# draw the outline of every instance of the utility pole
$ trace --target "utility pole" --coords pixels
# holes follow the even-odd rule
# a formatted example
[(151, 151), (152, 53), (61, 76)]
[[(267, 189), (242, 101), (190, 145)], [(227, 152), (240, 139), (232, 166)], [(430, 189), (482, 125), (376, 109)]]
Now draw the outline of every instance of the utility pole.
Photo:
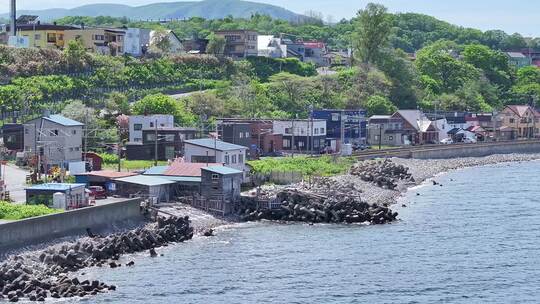
[(10, 11), (10, 35), (12, 36), (16, 36), (16, 0), (11, 0), (10, 2), (11, 6)]
[(157, 166), (158, 164), (158, 124), (157, 124), (158, 122), (156, 118), (155, 122), (155, 126), (154, 124), (155, 129), (154, 136), (155, 134), (154, 143), (154, 166)]
[(84, 143), (84, 148), (83, 159), (85, 163), (85, 167), (86, 166), (88, 147), (88, 110), (86, 107), (85, 112), (85, 118)]
[(292, 138), (291, 147), (292, 157), (294, 158), (295, 141), (295, 133), (294, 126), (295, 120), (294, 117), (291, 124), (291, 128)]
[(345, 125), (344, 120), (346, 116), (347, 115), (343, 115), (343, 110), (340, 110), (340, 153), (343, 153), (343, 149), (345, 137)]
[(121, 172), (121, 145), (122, 141), (121, 137), (120, 126), (118, 126), (118, 136), (117, 153), (118, 158), (117, 171), (120, 172)]
[(377, 125), (379, 126), (379, 150), (381, 150), (382, 140), (382, 126), (381, 124)]

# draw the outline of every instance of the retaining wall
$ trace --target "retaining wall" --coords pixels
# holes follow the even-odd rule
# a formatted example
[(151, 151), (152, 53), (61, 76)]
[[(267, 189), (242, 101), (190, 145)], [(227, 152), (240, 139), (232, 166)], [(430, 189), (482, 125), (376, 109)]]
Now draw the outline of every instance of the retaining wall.
[(524, 141), (522, 142), (508, 142), (484, 144), (476, 144), (462, 145), (454, 147), (450, 145), (442, 147), (437, 147), (424, 149), (414, 150), (411, 151), (411, 157), (415, 159), (444, 159), (460, 157), (481, 157), (496, 154), (525, 153), (540, 153), (540, 141)]
[(86, 234), (86, 228), (90, 228), (95, 231), (111, 227), (122, 222), (139, 221), (143, 219), (140, 209), (140, 205), (141, 199), (132, 199), (124, 201), (69, 211), (61, 213), (37, 217), (8, 223), (0, 224), (0, 248), (7, 248), (33, 244), (60, 237), (76, 235)]

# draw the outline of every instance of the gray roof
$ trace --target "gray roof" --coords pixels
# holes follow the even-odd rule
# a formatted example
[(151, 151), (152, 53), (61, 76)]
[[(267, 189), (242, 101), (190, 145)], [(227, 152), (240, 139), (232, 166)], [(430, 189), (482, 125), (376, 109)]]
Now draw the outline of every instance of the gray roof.
[(146, 186), (156, 186), (163, 185), (174, 184), (174, 182), (163, 178), (146, 175), (136, 175), (138, 176), (133, 176), (122, 178), (114, 179), (117, 181), (134, 184)]
[(523, 53), (517, 52), (506, 52), (507, 55), (512, 58), (526, 58), (526, 57)]
[(201, 168), (201, 170), (204, 170), (219, 174), (223, 175), (238, 174), (242, 174), (243, 172), (239, 170), (233, 168), (221, 166), (212, 166), (214, 167), (209, 167)]
[(59, 124), (65, 126), (84, 126), (84, 124), (74, 120), (65, 117), (61, 115), (49, 115), (51, 116), (47, 116), (43, 117), (43, 119)]
[(248, 149), (247, 147), (229, 143), (209, 138), (205, 138), (207, 139), (202, 139), (186, 140), (185, 143), (188, 144), (199, 146), (211, 149), (215, 149), (221, 151), (229, 151), (243, 149)]

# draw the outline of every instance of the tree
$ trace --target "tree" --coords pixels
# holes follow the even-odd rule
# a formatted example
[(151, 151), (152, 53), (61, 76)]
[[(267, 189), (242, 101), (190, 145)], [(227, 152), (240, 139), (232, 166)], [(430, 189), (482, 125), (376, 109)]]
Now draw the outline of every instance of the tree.
[(365, 107), (369, 116), (376, 115), (388, 115), (392, 114), (399, 109), (387, 98), (379, 95), (375, 95), (368, 98), (367, 102), (365, 103)]
[(175, 122), (184, 125), (193, 125), (197, 118), (187, 109), (184, 104), (167, 95), (161, 94), (154, 94), (152, 95), (148, 95), (142, 99), (136, 102), (132, 106), (132, 112), (137, 115), (165, 114), (169, 114), (175, 116)]
[(540, 104), (540, 68), (533, 66), (525, 67), (518, 70), (517, 75), (517, 80), (515, 85), (512, 89), (513, 93), (525, 103), (534, 103), (538, 105)]
[(171, 41), (169, 37), (169, 31), (163, 29), (159, 29), (154, 31), (153, 32), (150, 43), (150, 50), (152, 53), (165, 54), (170, 53), (171, 51), (172, 45)]
[(73, 68), (81, 68), (83, 64), (83, 60), (87, 54), (84, 45), (82, 38), (77, 38), (69, 41), (64, 51), (67, 60), (69, 65)]
[(348, 93), (348, 97), (346, 103), (346, 108), (353, 109), (361, 108), (367, 101), (369, 97), (376, 95), (388, 97), (392, 83), (383, 72), (373, 68), (368, 68), (364, 69), (360, 68), (354, 74), (351, 87)]
[(218, 97), (214, 93), (206, 92), (199, 92), (193, 94), (186, 99), (187, 106), (191, 112), (200, 117), (203, 116), (207, 118), (214, 117), (219, 117), (223, 115), (224, 111), (224, 107), (225, 101)]
[(208, 54), (219, 55), (224, 55), (225, 48), (226, 44), (226, 41), (224, 37), (218, 36), (214, 34), (211, 34), (208, 39), (209, 41), (207, 45), (207, 49), (206, 50)]
[(512, 81), (512, 74), (510, 65), (507, 56), (500, 51), (494, 51), (485, 46), (479, 44), (465, 45), (463, 52), (461, 54), (464, 61), (483, 71), (486, 77), (493, 83), (504, 88), (510, 88)]
[(358, 12), (357, 17), (356, 27), (354, 35), (354, 42), (358, 57), (364, 64), (368, 64), (374, 62), (382, 48), (386, 47), (389, 39), (391, 28), (391, 16), (387, 13), (387, 8), (379, 4), (369, 3), (365, 9)]

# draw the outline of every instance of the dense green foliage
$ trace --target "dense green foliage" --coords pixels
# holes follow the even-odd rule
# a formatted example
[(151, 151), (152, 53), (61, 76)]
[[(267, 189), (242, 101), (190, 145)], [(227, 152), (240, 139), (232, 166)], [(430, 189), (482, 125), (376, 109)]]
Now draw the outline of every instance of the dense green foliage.
[(305, 176), (329, 176), (341, 174), (347, 172), (355, 161), (355, 158), (346, 158), (340, 157), (336, 158), (329, 156), (325, 156), (323, 157), (317, 157), (313, 158), (307, 157), (268, 158), (247, 162), (252, 168), (252, 172), (265, 174), (272, 172), (299, 172)]
[(0, 201), (0, 219), (11, 220), (19, 220), (39, 216), (51, 214), (61, 212), (61, 210), (53, 209), (47, 207), (43, 205), (18, 205), (7, 202)]

